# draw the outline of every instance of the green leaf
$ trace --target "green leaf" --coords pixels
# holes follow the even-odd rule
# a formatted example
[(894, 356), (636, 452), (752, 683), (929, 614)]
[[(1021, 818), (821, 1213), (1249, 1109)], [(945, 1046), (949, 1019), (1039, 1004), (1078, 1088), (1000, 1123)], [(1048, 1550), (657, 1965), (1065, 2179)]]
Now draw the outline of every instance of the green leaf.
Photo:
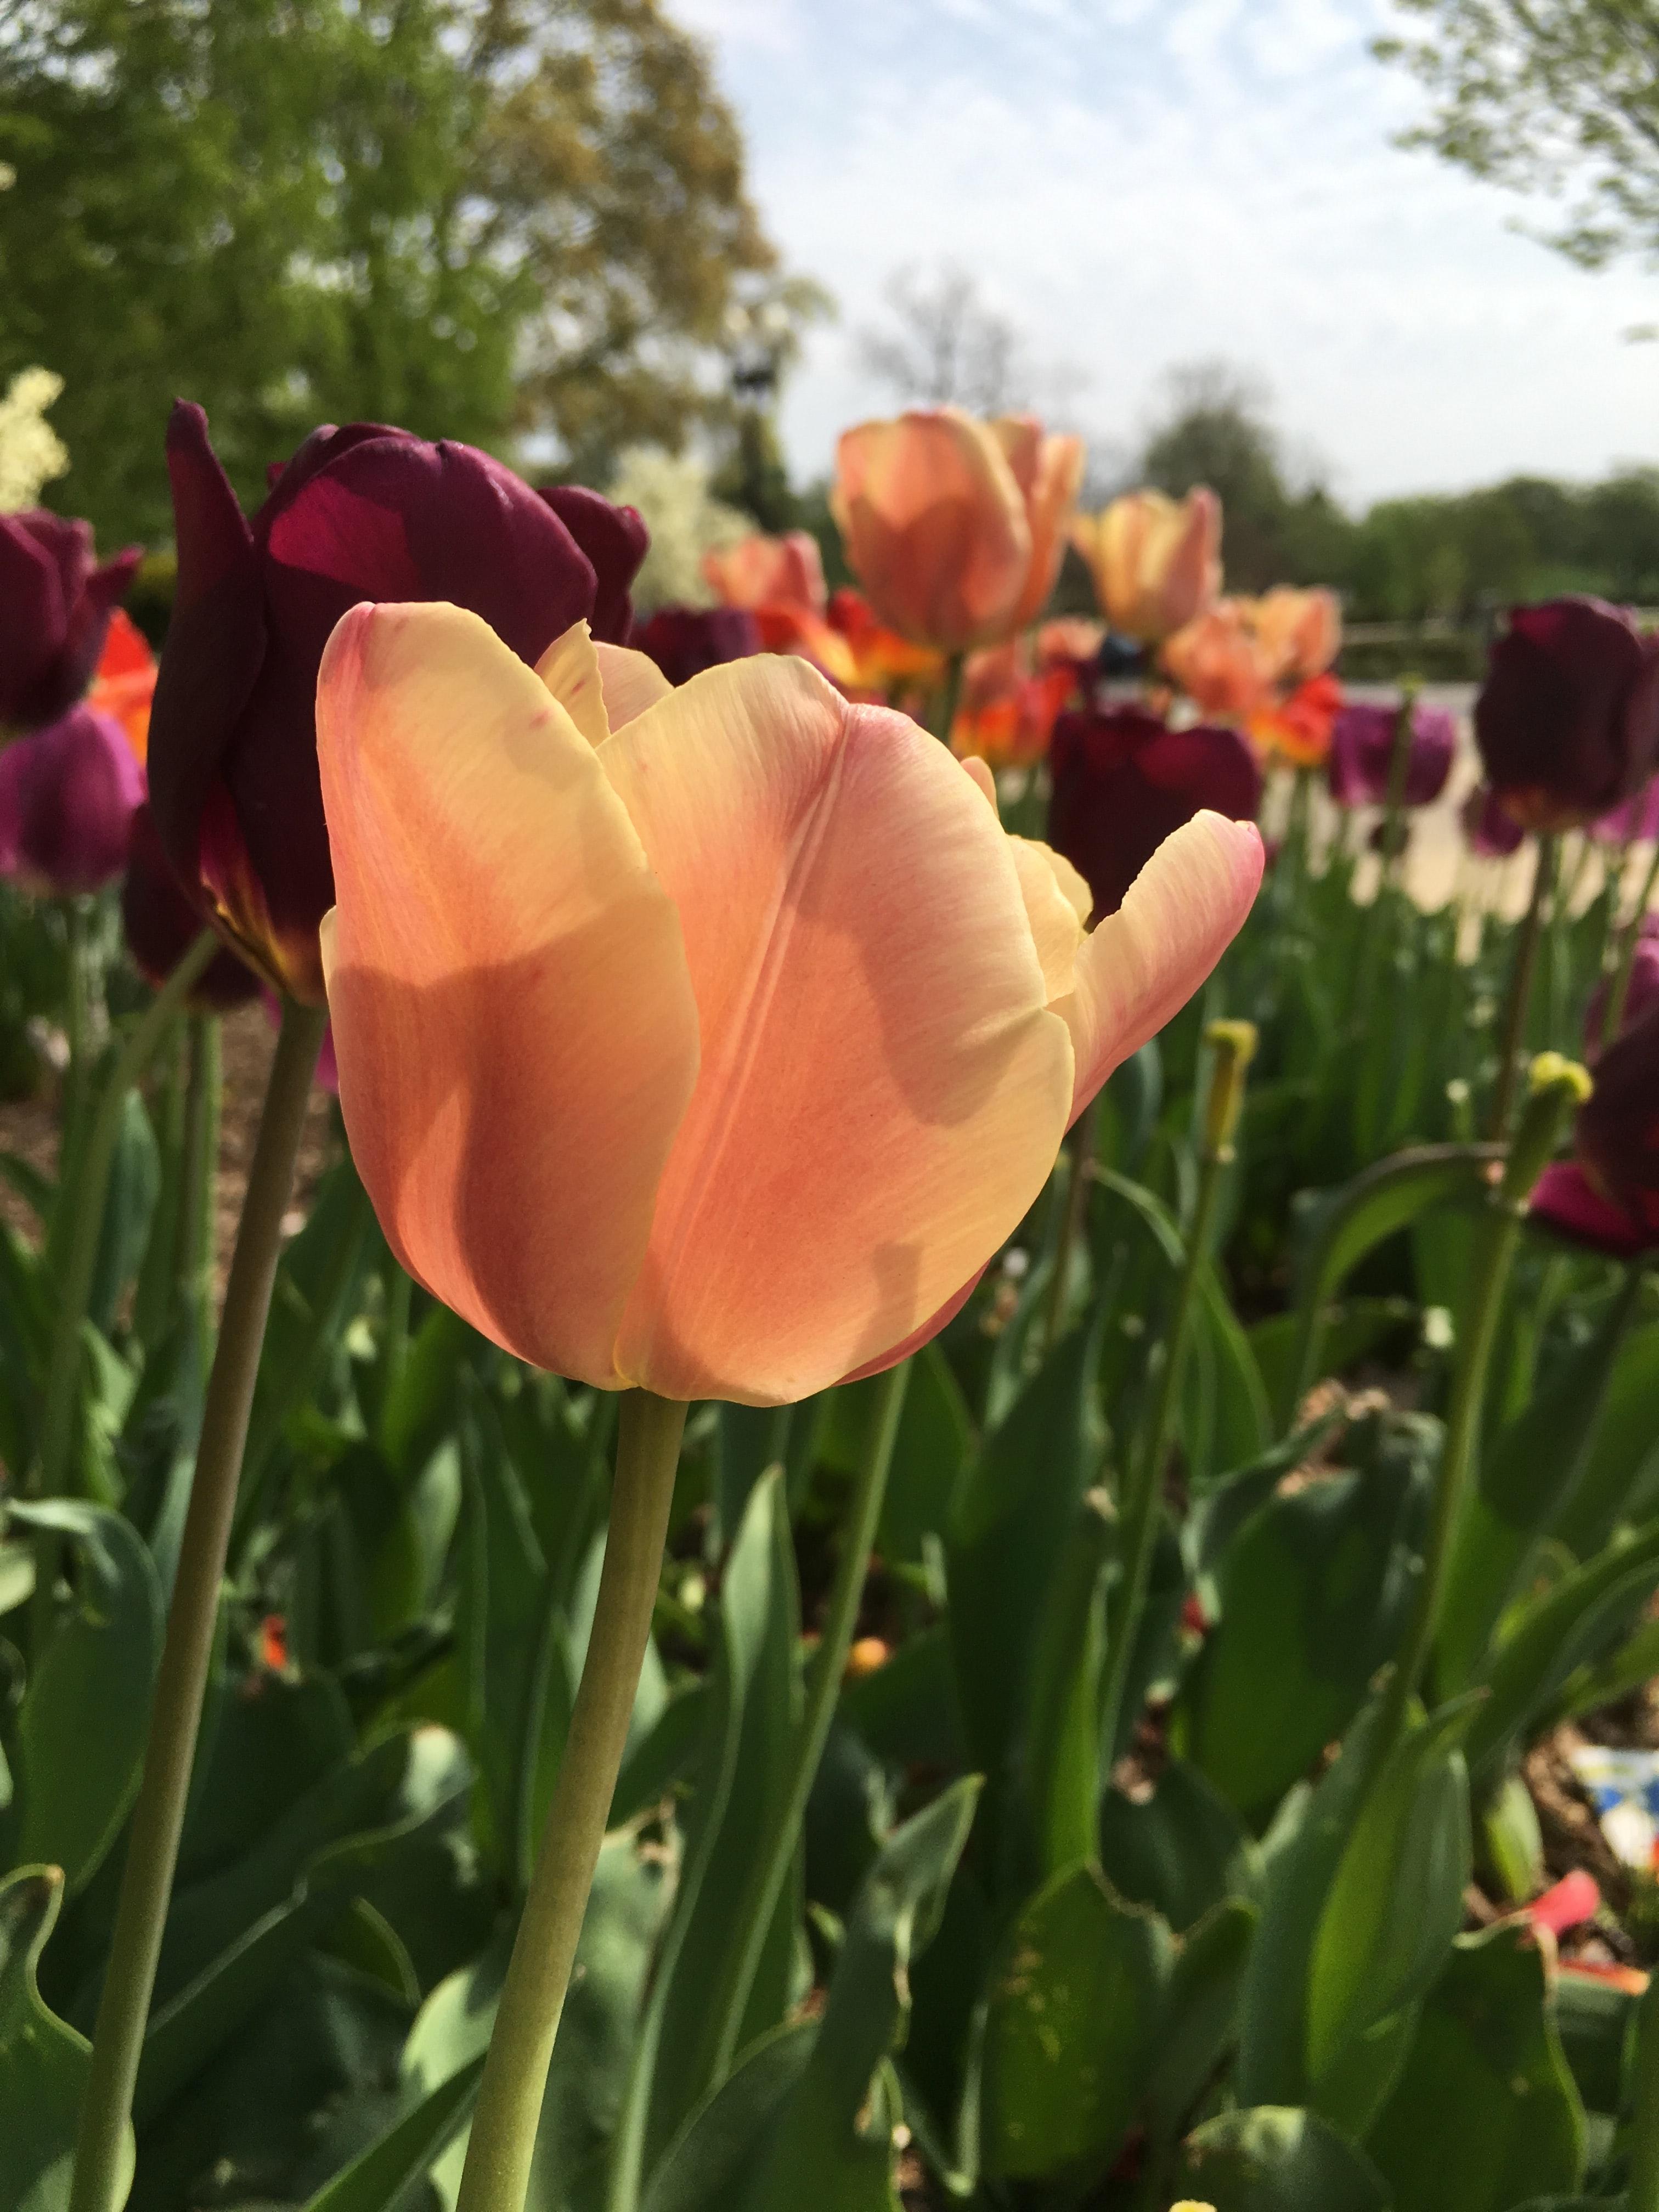
[(115, 1839), (137, 1788), (148, 1729), (151, 1690), (163, 1635), (162, 1598), (150, 1556), (134, 1528), (119, 1515), (65, 1499), (14, 1506), (11, 1523), (68, 1538), (76, 1565), (75, 1595), (58, 1613), (15, 1717), (14, 1802), (0, 1820), (0, 1864), (39, 1861), (61, 1866), (71, 1895), (87, 1882)]
[(1620, 1346), (1608, 1382), (1602, 1413), (1579, 1481), (1553, 1522), (1551, 1532), (1582, 1562), (1589, 1559), (1603, 1545), (1635, 1496), (1648, 1492), (1659, 1462), (1659, 1437), (1656, 1437), (1652, 1408), (1659, 1400), (1659, 1322), (1631, 1331)]
[(1423, 2007), (1405, 2070), (1369, 2137), (1368, 2148), (1393, 2192), (1397, 2212), (1503, 2212), (1531, 2197), (1575, 2194), (1583, 2173), (1584, 2115), (1551, 2016), (1543, 1958), (1528, 1928), (1512, 1922), (1458, 1941)]
[(1236, 2040), (1244, 1972), (1257, 1917), (1255, 1906), (1237, 1899), (1220, 1903), (1182, 1940), (1170, 1980), (1157, 2057), (1146, 2099), (1149, 2128), (1161, 2140), (1172, 2136), (1212, 2081)]
[(1567, 2062), (1585, 2107), (1597, 2113), (1614, 2118), (1626, 2108), (1626, 2080), (1639, 1999), (1634, 1992), (1586, 1973), (1566, 1972), (1556, 1975), (1553, 1990), (1553, 2017)]
[(1017, 1917), (991, 1978), (981, 2091), (981, 2142), (986, 2173), (1003, 2179), (1062, 2179), (1083, 2188), (1103, 2176), (1117, 2156), (1151, 2078), (1174, 1960), (1174, 1940), (1161, 1917), (1119, 1900), (1097, 1867), (1084, 1864), (1053, 1878)]
[[(88, 1320), (105, 1337), (112, 1334), (121, 1297), (142, 1266), (160, 1190), (161, 1173), (159, 1147), (143, 1097), (136, 1088), (127, 1093), (110, 1171), (104, 1218), (88, 1310)], [(70, 1192), (71, 1207), (76, 1201), (76, 1194)]]
[[(3, 2144), (6, 2202), (19, 2212), (61, 2212), (66, 2205), (78, 2118), (90, 2056), (89, 2044), (45, 2007), (35, 1980), (39, 1960), (59, 1911), (64, 1885), (59, 1869), (48, 1865), (21, 1868), (0, 1885), (0, 2144)], [(124, 2200), (132, 2172), (133, 2143), (128, 2129), (120, 2193)]]
[(781, 2026), (752, 2045), (727, 2080), (700, 2104), (657, 2166), (640, 2212), (718, 2212), (734, 2203), (754, 2153), (808, 2063), (817, 2035), (816, 2021)]
[(406, 2190), (424, 2175), (469, 2116), (475, 2100), (484, 2058), (481, 2056), (441, 2083), (309, 2201), (305, 2212), (395, 2212)]
[(376, 1436), (383, 1457), (392, 1468), (407, 1478), (415, 1475), (453, 1428), (459, 1372), (478, 1340), (470, 1327), (448, 1308), (434, 1304), (428, 1311), (409, 1344), (403, 1364), (380, 1409)]
[(1285, 2107), (1260, 2106), (1230, 2112), (1206, 2122), (1185, 2139), (1169, 2194), (1204, 2202), (1218, 2212), (1389, 2212), (1389, 2196), (1382, 2180), (1365, 2156), (1310, 2112)]
[(1178, 1934), (1192, 1927), (1225, 1899), (1255, 1896), (1263, 1878), (1260, 1851), (1233, 1809), (1197, 1769), (1175, 1758), (1165, 1765), (1148, 1797), (1133, 1801), (1115, 1788), (1107, 1790), (1100, 1806), (1100, 1859), (1104, 1871), (1124, 1899), (1157, 1910)]
[(1038, 1635), (1026, 1740), (1024, 1804), (1032, 1826), (1032, 1864), (1043, 1879), (1096, 1854), (1101, 1784), (1100, 1698), (1106, 1639), (1106, 1585), (1115, 1555), (1115, 1527), (1103, 1499), (1091, 1492), (1079, 1509), (1074, 1533), (1064, 1548)]

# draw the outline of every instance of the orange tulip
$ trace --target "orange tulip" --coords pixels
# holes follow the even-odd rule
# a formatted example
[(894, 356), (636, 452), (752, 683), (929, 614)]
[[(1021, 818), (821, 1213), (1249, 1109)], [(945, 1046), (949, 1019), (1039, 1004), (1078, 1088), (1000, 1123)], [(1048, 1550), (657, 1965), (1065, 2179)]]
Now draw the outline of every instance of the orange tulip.
[(1255, 623), (1255, 601), (1239, 599), (1224, 599), (1166, 639), (1162, 648), (1163, 665), (1205, 714), (1246, 719), (1267, 707), (1273, 699), (1276, 665)]
[(1249, 735), (1262, 754), (1280, 756), (1296, 768), (1322, 767), (1329, 757), (1336, 721), (1345, 701), (1340, 681), (1328, 673), (1307, 679), (1283, 701), (1257, 711), (1248, 719)]
[(1220, 588), (1222, 514), (1219, 500), (1207, 488), (1198, 487), (1179, 503), (1157, 490), (1142, 489), (1120, 497), (1097, 514), (1079, 516), (1073, 526), (1072, 541), (1091, 569), (1100, 609), (1117, 634), (1151, 643), (1164, 639), (1204, 615), (1215, 601)]
[(835, 592), (829, 611), (829, 623), (845, 641), (852, 658), (853, 677), (848, 688), (877, 702), (889, 701), (895, 690), (906, 686), (931, 689), (942, 681), (945, 671), (943, 656), (930, 648), (916, 645), (881, 623), (866, 599), (848, 586)]
[(146, 758), (151, 706), (158, 665), (144, 636), (119, 607), (112, 614), (102, 653), (86, 702), (96, 711), (111, 715), (122, 725), (136, 757), (142, 762)]
[(1055, 663), (1033, 672), (1030, 655), (1023, 639), (969, 656), (951, 738), (952, 750), (960, 757), (978, 757), (994, 768), (1029, 766), (1046, 756), (1054, 722), (1078, 685), (1074, 663)]
[(706, 550), (702, 564), (704, 579), (722, 605), (754, 611), (772, 605), (800, 608), (822, 616), (826, 609), (828, 594), (817, 542), (805, 531), (794, 531), (777, 537), (758, 532), (726, 548)]
[(522, 1358), (599, 1386), (775, 1404), (895, 1358), (939, 1326), (1041, 1191), (1069, 1120), (1206, 976), (1250, 907), (1262, 865), (1255, 830), (1202, 815), (1161, 848), (1115, 915), (1086, 937), (1087, 886), (1048, 848), (1004, 834), (983, 764), (959, 763), (902, 715), (849, 703), (802, 660), (762, 654), (711, 669), (674, 690), (642, 657), (568, 630), (532, 672), (476, 616), (441, 604), (356, 607), (335, 629), (319, 678), (319, 757), (338, 902), (322, 933), (344, 1114), (358, 1167), (399, 1260), (482, 1331)]
[(852, 566), (881, 620), (915, 641), (951, 654), (1000, 641), (1035, 617), (1054, 586), (1083, 464), (1080, 441), (1047, 436), (1026, 416), (981, 422), (954, 407), (909, 410), (896, 420), (866, 422), (842, 434), (830, 504)]
[(1276, 682), (1295, 685), (1322, 674), (1332, 665), (1340, 647), (1342, 632), (1340, 605), (1334, 593), (1326, 589), (1301, 590), (1279, 586), (1254, 603), (1254, 619), (1265, 656), (1273, 665)]

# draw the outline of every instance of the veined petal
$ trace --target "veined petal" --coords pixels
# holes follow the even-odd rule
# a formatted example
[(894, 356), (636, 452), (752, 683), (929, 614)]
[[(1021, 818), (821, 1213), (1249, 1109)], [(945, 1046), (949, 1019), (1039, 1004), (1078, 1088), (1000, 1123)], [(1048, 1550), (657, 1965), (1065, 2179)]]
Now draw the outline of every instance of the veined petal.
[(644, 653), (628, 647), (600, 642), (596, 649), (610, 730), (616, 732), (672, 691), (672, 685), (658, 664)]
[(1092, 896), (1072, 865), (1039, 842), (1011, 836), (1008, 840), (1050, 1004), (1064, 999), (1073, 990), (1076, 962)]
[(659, 1178), (696, 1080), (697, 1021), (677, 915), (590, 744), (536, 677), (477, 616), (444, 605), (358, 606), (338, 624), (322, 662), (318, 699), (319, 755), (338, 900), (325, 950), (343, 1111), (357, 1164), (392, 1247), (410, 1272), (494, 1340), (535, 1364), (609, 1388), (618, 1384), (611, 1348), (647, 1247)]
[(551, 695), (560, 702), (580, 734), (597, 748), (611, 735), (599, 659), (588, 623), (584, 619), (573, 625), (556, 639), (537, 663), (535, 672)]
[(961, 766), (903, 715), (847, 704), (803, 661), (765, 657), (708, 671), (611, 739), (599, 755), (681, 916), (703, 1039), (702, 1073), (665, 1173), (647, 1263), (617, 1348), (620, 1370), (662, 1394), (781, 1402), (806, 1395), (891, 1349), (927, 1322), (998, 1247), (1033, 1200), (1051, 1167), (1073, 1091), (1069, 1035), (1050, 1012), (1006, 838)]
[(1056, 1006), (1072, 1030), (1077, 1080), (1071, 1111), (1073, 1120), (1116, 1068), (1173, 1016), (1206, 979), (1249, 914), (1261, 881), (1264, 854), (1255, 823), (1234, 822), (1203, 811), (1165, 840), (1135, 879), (1119, 909), (1099, 923), (1077, 953), (1074, 994)]

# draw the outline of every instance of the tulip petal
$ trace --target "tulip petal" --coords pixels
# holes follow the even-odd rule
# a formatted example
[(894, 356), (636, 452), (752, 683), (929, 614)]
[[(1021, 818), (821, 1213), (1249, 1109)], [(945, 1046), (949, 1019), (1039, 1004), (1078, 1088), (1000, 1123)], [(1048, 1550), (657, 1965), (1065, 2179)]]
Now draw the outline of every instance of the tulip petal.
[(1076, 960), (1093, 896), (1072, 865), (1038, 842), (1012, 836), (1008, 841), (1024, 902), (1027, 919), (1042, 970), (1050, 1004), (1067, 996), (1074, 988)]
[(338, 903), (324, 942), (344, 1115), (356, 1162), (393, 1249), (410, 1272), (487, 1334), (527, 1360), (607, 1388), (619, 1383), (611, 1354), (620, 1316), (646, 1249), (658, 1181), (696, 1079), (698, 1032), (678, 920), (592, 747), (533, 674), (476, 615), (435, 605), (359, 606), (337, 629), (321, 666), (318, 699), (319, 750)]
[(557, 637), (537, 663), (535, 673), (567, 712), (578, 730), (594, 747), (603, 744), (611, 734), (599, 659), (587, 623), (581, 620)]
[(1233, 822), (1204, 811), (1166, 839), (1136, 878), (1119, 909), (1097, 925), (1077, 955), (1075, 994), (1057, 1007), (1072, 1029), (1077, 1073), (1071, 1118), (1075, 1118), (1115, 1070), (1168, 1021), (1206, 979), (1250, 911), (1264, 867), (1261, 839), (1254, 823)]
[(703, 673), (611, 740), (599, 755), (681, 916), (703, 1037), (702, 1072), (665, 1174), (645, 1271), (617, 1345), (618, 1368), (661, 1394), (780, 1403), (803, 1396), (889, 1351), (927, 1322), (1010, 1233), (1039, 1191), (1053, 1162), (1073, 1086), (1066, 1025), (1050, 1014), (1006, 837), (961, 766), (905, 716), (845, 702), (803, 661), (766, 656)]
[(596, 647), (608, 725), (614, 732), (672, 692), (673, 686), (655, 661), (642, 651), (600, 642)]

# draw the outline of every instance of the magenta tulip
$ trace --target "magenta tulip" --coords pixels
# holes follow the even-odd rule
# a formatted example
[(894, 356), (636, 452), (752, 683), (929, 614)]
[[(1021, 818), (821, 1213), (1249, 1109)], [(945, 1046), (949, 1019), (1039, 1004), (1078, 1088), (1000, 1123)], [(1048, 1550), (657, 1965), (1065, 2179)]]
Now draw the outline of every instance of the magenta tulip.
[[(1346, 807), (1383, 804), (1387, 801), (1400, 709), (1397, 706), (1352, 702), (1344, 707), (1334, 722), (1328, 770), (1331, 795), (1338, 805)], [(1403, 789), (1404, 805), (1413, 807), (1430, 805), (1440, 797), (1449, 779), (1455, 751), (1455, 725), (1452, 716), (1443, 710), (1419, 704), (1413, 710), (1410, 744)]]
[(118, 877), (126, 865), (132, 817), (144, 798), (144, 772), (119, 721), (82, 705), (73, 708), (56, 722), (0, 750), (0, 872), (39, 894), (67, 897), (96, 891)]

